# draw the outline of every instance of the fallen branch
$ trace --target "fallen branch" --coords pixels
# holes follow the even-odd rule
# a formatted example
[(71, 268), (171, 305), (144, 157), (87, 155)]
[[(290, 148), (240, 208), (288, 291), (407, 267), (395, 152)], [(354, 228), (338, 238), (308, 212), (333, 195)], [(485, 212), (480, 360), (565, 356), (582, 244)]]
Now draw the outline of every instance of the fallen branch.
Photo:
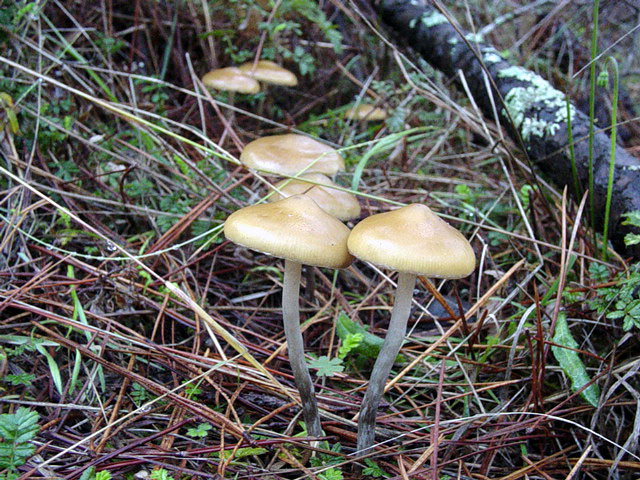
[[(578, 202), (582, 194), (574, 189), (569, 149), (567, 121), (568, 117), (564, 94), (554, 88), (542, 77), (521, 67), (510, 65), (494, 47), (452, 25), (447, 17), (436, 8), (419, 0), (382, 0), (381, 12), (383, 22), (402, 34), (407, 43), (433, 66), (452, 78), (458, 78), (458, 70), (463, 72), (470, 91), (486, 117), (494, 120), (494, 105), (498, 111), (499, 119), (513, 139), (524, 148), (531, 161), (561, 187), (567, 185)], [(639, 232), (622, 223), (624, 213), (640, 210), (640, 160), (618, 146), (616, 153), (610, 223), (609, 227), (613, 244), (620, 253), (640, 258), (640, 245), (624, 247), (624, 235)], [(611, 139), (604, 132), (597, 132), (595, 136), (593, 162), (595, 225), (601, 231), (604, 220), (611, 145)], [(571, 104), (571, 123), (574, 141), (574, 149), (579, 188), (586, 190), (588, 186), (589, 147), (588, 142), (589, 118)], [(492, 83), (490, 93), (486, 87)]]

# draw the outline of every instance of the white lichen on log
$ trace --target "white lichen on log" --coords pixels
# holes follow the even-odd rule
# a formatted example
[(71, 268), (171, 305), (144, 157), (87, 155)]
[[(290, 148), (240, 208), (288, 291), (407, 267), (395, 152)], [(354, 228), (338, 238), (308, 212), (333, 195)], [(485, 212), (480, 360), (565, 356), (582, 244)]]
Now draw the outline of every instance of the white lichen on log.
[[(504, 100), (509, 114), (524, 140), (528, 141), (532, 134), (541, 137), (547, 135), (555, 135), (560, 128), (560, 123), (567, 123), (567, 113), (565, 95), (540, 76), (524, 68), (517, 66), (510, 66), (498, 72), (498, 77), (510, 77), (521, 81), (527, 85), (513, 87), (506, 94)], [(553, 122), (539, 116), (533, 117), (530, 112), (543, 109), (555, 112)], [(575, 112), (574, 106), (570, 106), (572, 118)]]

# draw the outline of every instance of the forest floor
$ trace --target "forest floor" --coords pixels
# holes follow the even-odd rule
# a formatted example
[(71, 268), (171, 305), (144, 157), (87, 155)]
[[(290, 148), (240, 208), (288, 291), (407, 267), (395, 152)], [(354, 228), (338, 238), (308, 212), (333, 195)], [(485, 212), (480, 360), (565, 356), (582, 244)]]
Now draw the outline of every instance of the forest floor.
[[(502, 140), (497, 126), (481, 117), (468, 97), (402, 45), (396, 34), (385, 31), (366, 2), (294, 0), (37, 2), (0, 0), (0, 479), (278, 479), (282, 478), (515, 479), (639, 478), (640, 472), (640, 347), (640, 266), (602, 245), (602, 232), (592, 231), (584, 204), (577, 205), (530, 166), (517, 145)], [(355, 454), (357, 412), (391, 311), (396, 274), (359, 261), (343, 271), (312, 268), (301, 290), (302, 327), (326, 435), (318, 444), (306, 435), (285, 346), (281, 315), (282, 261), (226, 242), (222, 231), (225, 218), (238, 209), (264, 200), (276, 178), (247, 169), (238, 162), (242, 147), (258, 137), (292, 131), (312, 135), (339, 149), (347, 164), (336, 180), (360, 199), (362, 218), (410, 203), (424, 203), (465, 234), (476, 252), (477, 270), (462, 280), (418, 279), (407, 335), (380, 408), (375, 451), (364, 458)], [(444, 1), (464, 29), (479, 31), (514, 63), (536, 71), (580, 104), (587, 105), (590, 55), (592, 2)], [(640, 8), (632, 2), (602, 2), (599, 48), (616, 57), (621, 71), (621, 142), (632, 153), (640, 154), (640, 137), (632, 100), (640, 97)], [(253, 95), (206, 91), (199, 80), (209, 69), (241, 64), (259, 57), (279, 61), (299, 76), (297, 87), (271, 87)], [(347, 107), (357, 102), (374, 103), (390, 112), (386, 121), (359, 123), (345, 117)], [(609, 90), (601, 89), (598, 119), (606, 124)]]

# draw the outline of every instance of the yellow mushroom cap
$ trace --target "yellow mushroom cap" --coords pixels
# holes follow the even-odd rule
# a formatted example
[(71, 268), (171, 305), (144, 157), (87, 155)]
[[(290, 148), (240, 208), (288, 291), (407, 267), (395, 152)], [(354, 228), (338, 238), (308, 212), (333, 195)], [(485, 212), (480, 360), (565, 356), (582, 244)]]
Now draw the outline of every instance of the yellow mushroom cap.
[(413, 204), (392, 211), (371, 216), (363, 220), (353, 228), (348, 240), (349, 251), (358, 258), (397, 271), (439, 278), (460, 278), (468, 276), (475, 269), (475, 254), (470, 244), (462, 234), (439, 217), (423, 204)]
[(269, 60), (259, 60), (254, 68), (253, 62), (248, 62), (243, 64), (238, 67), (244, 74), (248, 75), (257, 80), (267, 83), (286, 86), (296, 86), (298, 82), (296, 75), (290, 71)]
[[(296, 179), (287, 179), (280, 182), (275, 185), (277, 191), (270, 197), (270, 201), (277, 201), (294, 195), (303, 194), (313, 199), (326, 212), (342, 221), (347, 221), (356, 218), (360, 215), (361, 209), (359, 202), (355, 196), (347, 192), (333, 188), (340, 186), (324, 175), (320, 173), (312, 173), (303, 175)], [(304, 180), (308, 180), (315, 183), (310, 183)]]
[(308, 265), (332, 268), (344, 268), (350, 265), (354, 258), (347, 250), (347, 240), (350, 230), (341, 222), (324, 211), (309, 196), (297, 195), (276, 202), (245, 207), (233, 213), (225, 222), (224, 231), (226, 238), (242, 246), (278, 257)]
[(225, 91), (230, 91), (242, 93), (254, 94), (260, 91), (259, 83), (236, 67), (225, 67), (227, 68), (216, 69), (209, 72), (202, 77), (202, 82), (206, 87)]
[(345, 168), (343, 159), (334, 149), (327, 145), (306, 136), (295, 134), (285, 134), (259, 138), (246, 145), (241, 154), (240, 159), (242, 163), (253, 169), (285, 175), (295, 176), (301, 172), (308, 173), (317, 172), (332, 175)]
[(388, 115), (387, 114), (386, 110), (379, 107), (376, 107), (370, 104), (360, 104), (356, 107), (353, 107), (347, 110), (345, 114), (346, 118), (351, 120), (368, 121), (380, 121), (386, 119)]

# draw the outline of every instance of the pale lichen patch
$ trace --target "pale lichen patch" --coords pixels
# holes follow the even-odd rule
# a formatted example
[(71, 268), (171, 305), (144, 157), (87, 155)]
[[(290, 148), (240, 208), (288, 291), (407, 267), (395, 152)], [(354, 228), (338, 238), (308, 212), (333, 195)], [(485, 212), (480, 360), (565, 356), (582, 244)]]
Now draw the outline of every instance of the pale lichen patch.
[(430, 12), (423, 14), (421, 18), (421, 22), (427, 27), (431, 27), (442, 24), (449, 23), (446, 17), (441, 13), (434, 10)]
[(492, 64), (500, 62), (503, 59), (498, 54), (490, 52), (491, 53), (486, 53), (483, 55), (483, 59), (484, 63), (488, 64)]
[[(567, 112), (564, 94), (556, 89), (547, 81), (535, 73), (518, 66), (510, 66), (498, 72), (498, 77), (512, 77), (527, 83), (529, 85), (513, 87), (505, 96), (505, 105), (514, 123), (519, 129), (524, 140), (528, 141), (532, 134), (541, 137), (547, 135), (554, 135), (559, 129), (561, 123), (567, 122)], [(554, 113), (554, 121), (531, 117), (531, 110), (541, 110), (543, 109)], [(572, 119), (575, 112), (574, 106), (570, 106)]]
[(470, 42), (480, 43), (484, 41), (484, 38), (482, 34), (478, 33), (466, 33), (465, 38)]

